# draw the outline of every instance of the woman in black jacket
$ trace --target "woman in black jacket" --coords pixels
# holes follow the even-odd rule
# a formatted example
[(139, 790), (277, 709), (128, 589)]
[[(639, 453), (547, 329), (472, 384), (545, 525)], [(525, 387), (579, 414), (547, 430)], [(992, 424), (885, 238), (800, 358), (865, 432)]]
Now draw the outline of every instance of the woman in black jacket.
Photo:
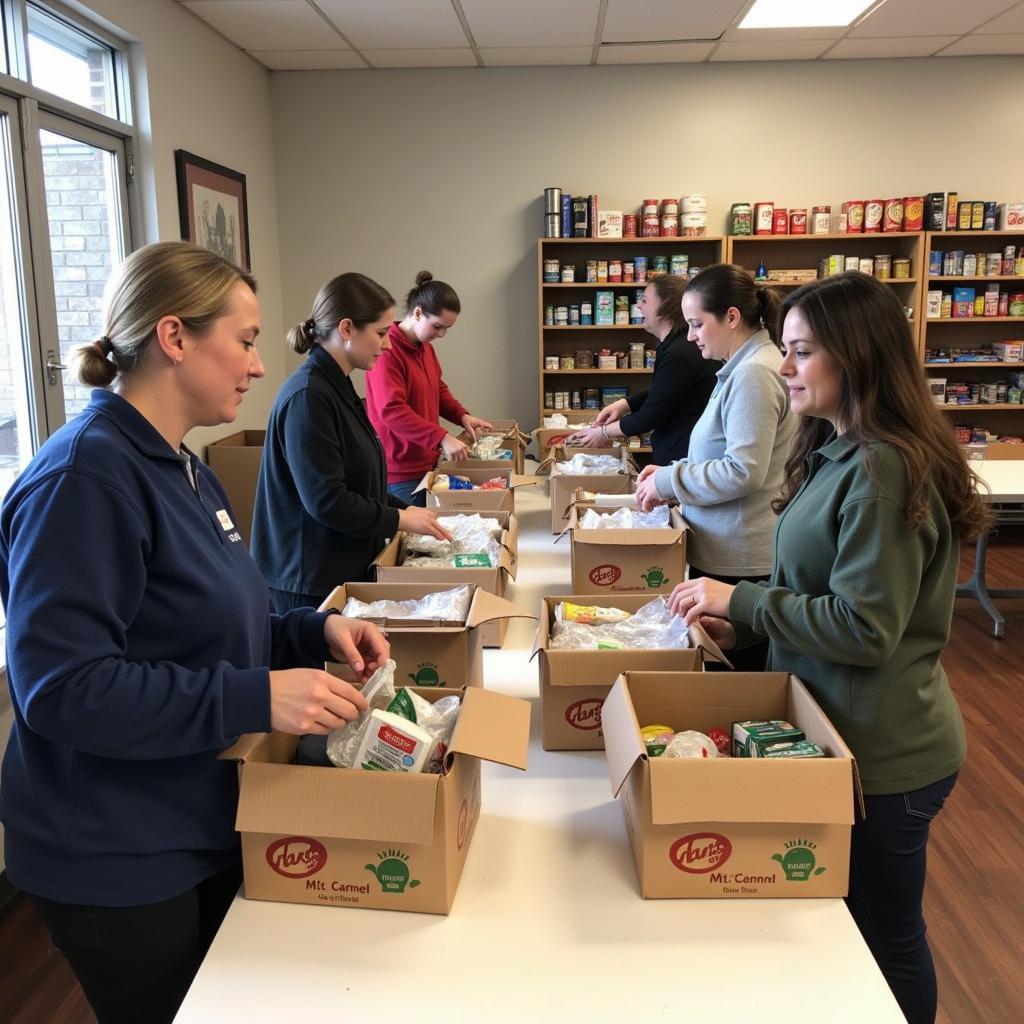
[(659, 339), (650, 389), (607, 405), (596, 418), (594, 426), (567, 439), (566, 444), (606, 448), (613, 438), (643, 435), (652, 430), (653, 465), (666, 465), (687, 456), (691, 430), (708, 404), (722, 362), (703, 359), (695, 344), (687, 339), (688, 327), (682, 315), (681, 300), (688, 278), (668, 275), (655, 278), (647, 286), (638, 304), (645, 317), (644, 324), (647, 331)]
[(381, 445), (349, 377), (353, 369), (369, 370), (389, 343), (387, 333), (394, 316), (394, 300), (384, 288), (363, 274), (347, 273), (333, 278), (318, 291), (311, 316), (289, 332), (287, 341), (297, 353), (310, 352), (307, 362), (290, 376), (277, 397), (268, 424), (254, 509), (251, 552), (269, 584), (273, 608), (279, 615), (292, 608), (319, 604), (336, 585), (368, 579), (371, 561), (398, 530), (449, 539), (432, 510), (412, 507), (388, 493), (385, 459)]

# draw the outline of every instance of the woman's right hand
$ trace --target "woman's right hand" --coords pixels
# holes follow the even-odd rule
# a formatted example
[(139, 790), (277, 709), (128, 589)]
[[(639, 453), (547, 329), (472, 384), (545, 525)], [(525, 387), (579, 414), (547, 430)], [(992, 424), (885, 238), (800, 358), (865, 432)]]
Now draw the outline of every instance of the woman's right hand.
[(459, 462), (466, 460), (469, 456), (468, 446), (456, 437), (447, 433), (441, 443), (441, 449), (445, 459), (448, 461)]
[(619, 399), (603, 408), (595, 419), (594, 424), (596, 426), (606, 425), (616, 422), (629, 413), (630, 409), (627, 399)]
[(368, 705), (366, 698), (352, 685), (324, 671), (316, 669), (291, 669), (270, 672), (270, 694), (271, 726), (274, 730), (295, 735), (323, 735), (355, 719)]
[(416, 506), (410, 506), (399, 511), (399, 529), (405, 532), (432, 536), (438, 539), (449, 541), (453, 540), (453, 535), (439, 524), (436, 511)]
[(698, 620), (711, 639), (723, 651), (735, 648), (737, 638), (735, 629), (729, 620), (712, 616), (701, 616)]

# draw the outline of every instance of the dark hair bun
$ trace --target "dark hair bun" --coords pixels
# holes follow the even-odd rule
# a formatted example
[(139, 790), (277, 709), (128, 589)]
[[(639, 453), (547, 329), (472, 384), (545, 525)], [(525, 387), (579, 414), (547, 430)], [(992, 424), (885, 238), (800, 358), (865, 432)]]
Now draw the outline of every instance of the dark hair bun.
[(433, 276), (431, 272), (426, 270), (421, 270), (416, 276), (415, 283), (417, 288), (421, 287), (433, 280)]

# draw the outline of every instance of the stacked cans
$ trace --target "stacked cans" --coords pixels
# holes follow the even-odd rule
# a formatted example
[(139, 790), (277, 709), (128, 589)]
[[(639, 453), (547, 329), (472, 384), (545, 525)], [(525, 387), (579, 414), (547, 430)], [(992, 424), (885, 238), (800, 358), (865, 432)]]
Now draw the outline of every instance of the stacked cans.
[(550, 238), (557, 238), (562, 237), (562, 189), (555, 187), (549, 187), (544, 190), (544, 236)]

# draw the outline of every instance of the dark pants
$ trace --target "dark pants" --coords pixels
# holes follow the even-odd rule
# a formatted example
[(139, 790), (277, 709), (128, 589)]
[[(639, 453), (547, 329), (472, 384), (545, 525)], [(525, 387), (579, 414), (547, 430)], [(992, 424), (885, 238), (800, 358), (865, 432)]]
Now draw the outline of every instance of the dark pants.
[(854, 824), (852, 835), (850, 888), (846, 903), (864, 939), (878, 963), (909, 1024), (934, 1024), (937, 999), (935, 972), (927, 940), (922, 904), (926, 873), (926, 852), (930, 826), (958, 779), (955, 774), (928, 786), (901, 794), (865, 797), (867, 818)]
[(414, 489), (419, 486), (420, 479), (395, 482), (389, 482), (388, 489), (391, 494), (405, 501), (407, 505), (426, 507), (426, 490), (413, 494)]
[(33, 896), (38, 912), (49, 929), (54, 944), (69, 962), (100, 1024), (169, 1024), (173, 1019), (241, 883), (241, 868), (237, 865), (206, 880), (184, 894), (159, 903), (135, 907), (99, 907), (65, 904)]
[[(736, 671), (753, 672), (765, 671), (768, 654), (768, 639), (750, 646), (725, 652)], [(689, 569), (689, 579), (704, 577), (733, 585), (745, 580), (756, 583), (767, 581), (769, 576), (725, 576), (703, 571), (691, 565)], [(724, 667), (709, 662), (705, 667), (709, 670), (722, 670)]]
[(295, 593), (269, 588), (271, 610), (274, 614), (282, 615), (299, 608), (318, 608), (327, 595), (319, 596), (315, 595)]

